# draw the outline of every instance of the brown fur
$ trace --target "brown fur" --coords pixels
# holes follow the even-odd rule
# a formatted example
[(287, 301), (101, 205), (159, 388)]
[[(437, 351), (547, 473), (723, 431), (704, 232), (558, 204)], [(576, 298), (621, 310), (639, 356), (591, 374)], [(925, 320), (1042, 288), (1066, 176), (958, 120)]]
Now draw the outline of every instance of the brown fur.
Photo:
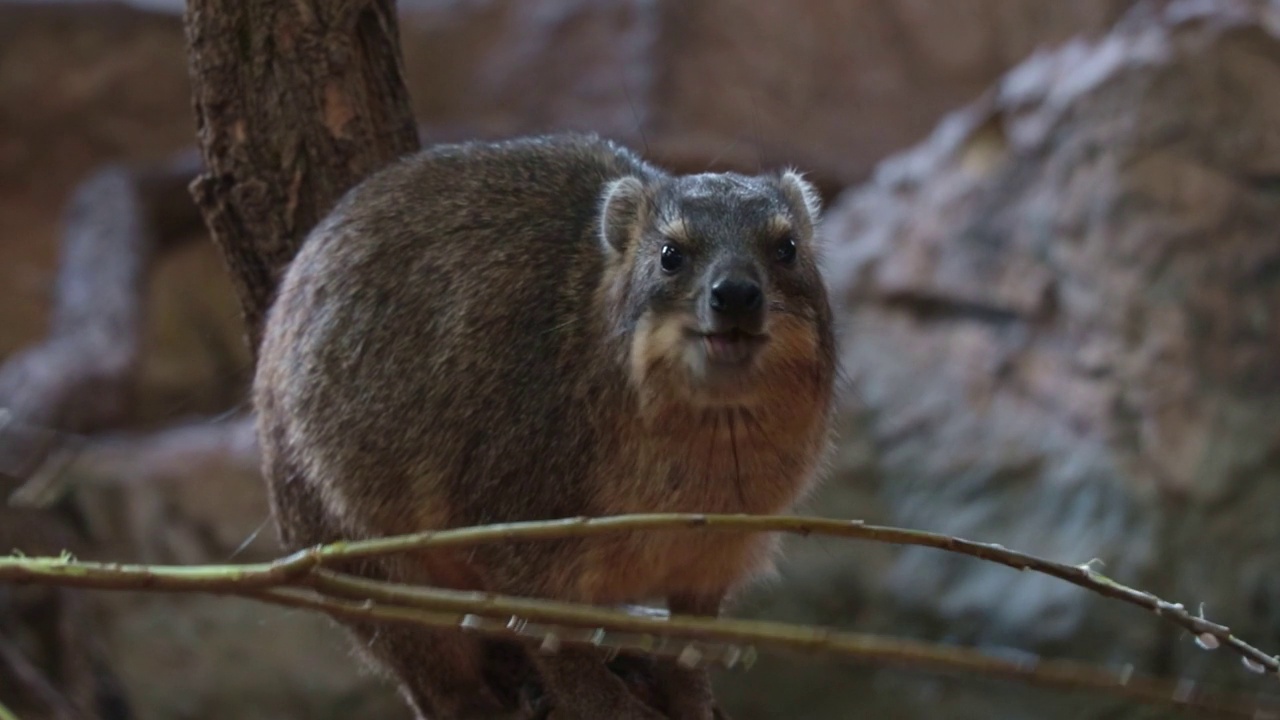
[[(312, 234), (284, 277), (265, 330), (255, 391), (266, 470), (282, 539), (290, 546), (480, 523), (636, 512), (784, 512), (811, 486), (827, 444), (834, 352), (826, 294), (817, 270), (816, 195), (796, 174), (670, 176), (614, 144), (587, 135), (433, 147), (378, 173), (348, 194)], [(348, 569), (374, 577), (605, 604), (665, 599), (673, 611), (715, 615), (728, 593), (770, 568), (774, 542), (759, 535), (669, 532), (495, 546), (366, 562)], [(664, 715), (639, 700), (597, 655), (574, 649), (546, 657), (455, 633), (351, 625), (367, 655), (393, 675), (423, 718), (520, 717), (511, 678), (537, 677), (560, 718), (656, 718)], [(725, 267), (748, 268), (762, 277), (766, 342), (746, 369), (730, 372), (710, 365), (696, 334), (707, 323), (706, 288)], [(660, 663), (655, 675), (670, 717), (709, 719), (712, 704), (705, 674)], [(687, 270), (665, 274), (657, 262), (663, 242), (679, 242), (689, 256)], [(769, 259), (787, 235), (796, 240), (797, 258), (785, 267)]]

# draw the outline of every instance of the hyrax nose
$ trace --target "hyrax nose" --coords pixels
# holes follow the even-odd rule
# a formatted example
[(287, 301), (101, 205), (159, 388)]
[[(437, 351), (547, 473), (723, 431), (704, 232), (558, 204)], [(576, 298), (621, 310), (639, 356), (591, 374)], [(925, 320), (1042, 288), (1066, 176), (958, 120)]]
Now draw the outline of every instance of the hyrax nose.
[(740, 277), (728, 277), (716, 281), (712, 286), (710, 292), (710, 306), (720, 320), (740, 324), (755, 324), (759, 322), (763, 303), (763, 294), (759, 284), (752, 279)]

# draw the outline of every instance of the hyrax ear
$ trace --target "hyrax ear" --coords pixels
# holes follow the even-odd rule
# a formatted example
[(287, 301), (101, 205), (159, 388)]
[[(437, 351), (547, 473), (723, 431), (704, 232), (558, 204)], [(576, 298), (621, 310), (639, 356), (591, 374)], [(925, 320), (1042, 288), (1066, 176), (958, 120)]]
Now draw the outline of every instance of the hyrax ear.
[(806, 221), (810, 225), (810, 229), (818, 223), (822, 211), (820, 195), (814, 186), (804, 179), (800, 173), (793, 169), (786, 169), (780, 173), (778, 180), (779, 186), (795, 212), (804, 214), (805, 218), (799, 218), (802, 222)]
[(640, 179), (632, 176), (626, 176), (613, 181), (606, 186), (602, 199), (600, 232), (602, 245), (609, 254), (623, 254), (634, 238), (641, 224), (642, 217), (648, 207), (645, 189)]

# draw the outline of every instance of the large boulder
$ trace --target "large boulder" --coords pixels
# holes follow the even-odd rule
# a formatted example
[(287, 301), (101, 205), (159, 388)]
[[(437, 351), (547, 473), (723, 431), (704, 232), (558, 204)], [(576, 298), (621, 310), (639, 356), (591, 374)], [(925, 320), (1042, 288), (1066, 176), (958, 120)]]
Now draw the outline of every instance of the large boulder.
[[(1108, 36), (1036, 54), (1003, 76), (983, 98), (946, 118), (925, 142), (880, 164), (871, 182), (844, 195), (828, 214), (829, 278), (841, 319), (841, 358), (851, 384), (841, 404), (845, 434), (836, 474), (815, 507), (1012, 547), (1075, 565), (1097, 559), (1108, 576), (1202, 611), (1268, 651), (1280, 651), (1280, 225), (1280, 27), (1271, 3), (1218, 0), (1140, 6)], [(819, 551), (797, 541), (795, 564), (785, 570), (802, 582), (760, 594), (756, 611), (1011, 652), (1064, 656), (1276, 696), (1275, 679), (1247, 673), (1236, 656), (1201, 650), (1189, 635), (1144, 612), (1049, 578), (925, 549), (892, 550), (826, 543)], [(725, 678), (741, 718), (881, 716), (934, 718), (942, 701), (950, 718), (1139, 717), (1104, 701), (841, 667), (776, 661), (791, 686), (778, 694), (771, 683)]]
[[(323, 615), (221, 596), (122, 592), (97, 595), (97, 629), (104, 658), (124, 690), (134, 720), (241, 718), (246, 720), (378, 718), (382, 720), (407, 720), (410, 714), (392, 686), (370, 673), (355, 656), (347, 635)], [(88, 557), (183, 565), (270, 561), (281, 554), (268, 513), (252, 422), (240, 418), (213, 423), (191, 423), (144, 435), (123, 435), (97, 439), (87, 446), (67, 471), (79, 485), (79, 505), (88, 534), (96, 541)]]

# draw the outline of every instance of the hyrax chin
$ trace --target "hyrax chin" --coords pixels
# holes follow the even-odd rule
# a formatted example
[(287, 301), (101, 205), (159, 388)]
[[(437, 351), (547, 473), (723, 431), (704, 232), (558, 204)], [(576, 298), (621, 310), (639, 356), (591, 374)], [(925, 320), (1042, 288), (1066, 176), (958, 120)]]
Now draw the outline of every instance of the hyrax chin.
[[(472, 524), (640, 512), (784, 512), (811, 484), (826, 446), (834, 364), (830, 309), (817, 264), (816, 193), (799, 175), (667, 174), (616, 144), (587, 135), (436, 146), (382, 170), (348, 193), (312, 233), (284, 276), (266, 324), (254, 392), (274, 512), (288, 546)], [(768, 569), (773, 543), (761, 536), (672, 532), (500, 545), (367, 562), (347, 569), (370, 577), (603, 604), (664, 598), (674, 613), (716, 614), (728, 592)], [(510, 678), (528, 675), (561, 719), (711, 718), (712, 702), (705, 674), (659, 663), (653, 671), (658, 706), (638, 700), (598, 656), (579, 650), (531, 654), (459, 633), (351, 624), (362, 650), (397, 680), (420, 718), (520, 717)]]

